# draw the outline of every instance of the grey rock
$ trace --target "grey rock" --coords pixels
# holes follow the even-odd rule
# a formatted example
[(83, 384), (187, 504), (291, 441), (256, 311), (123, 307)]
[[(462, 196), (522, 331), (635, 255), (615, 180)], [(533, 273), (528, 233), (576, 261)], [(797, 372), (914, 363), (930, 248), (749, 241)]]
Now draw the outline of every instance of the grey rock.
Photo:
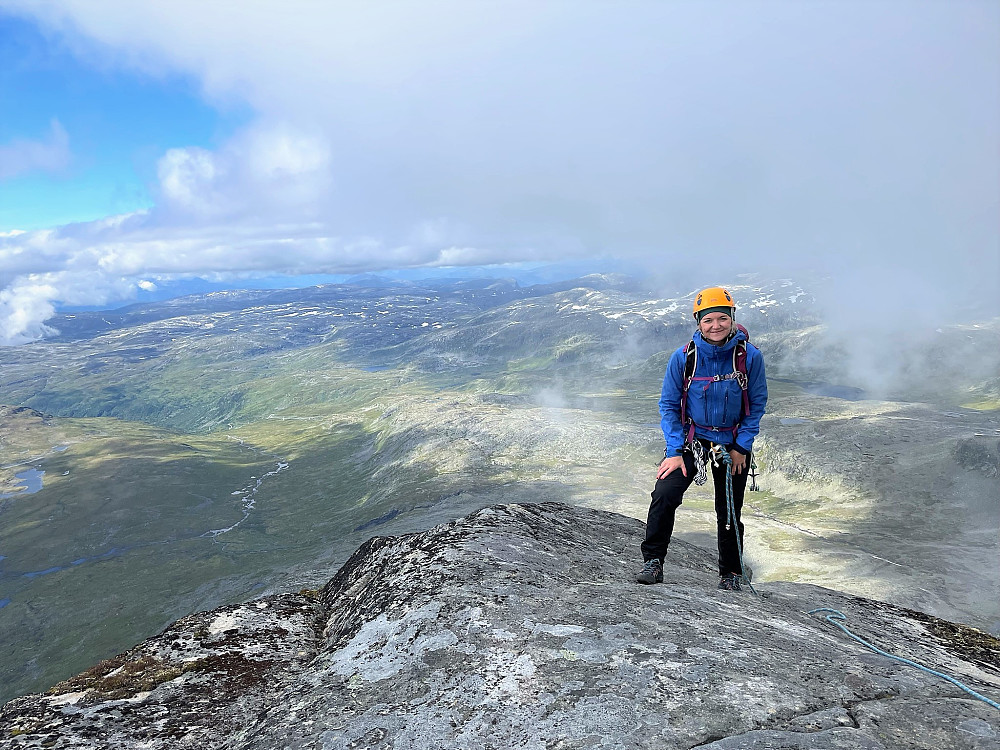
[(42, 694), (15, 699), (0, 710), (1, 748), (325, 748), (696, 748), (995, 748), (1000, 712), (944, 681), (871, 652), (807, 610), (831, 606), (843, 612), (853, 631), (887, 649), (947, 673), (982, 693), (1000, 697), (1000, 642), (985, 633), (897, 607), (803, 584), (758, 584), (761, 597), (717, 590), (712, 555), (679, 540), (672, 544), (663, 585), (643, 586), (633, 583), (643, 524), (615, 514), (553, 503), (493, 506), (419, 534), (372, 539), (358, 550), (321, 591), (275, 596), (184, 618), (153, 639)]
[(712, 743), (696, 746), (701, 750), (866, 750), (885, 750), (886, 746), (871, 736), (858, 730), (845, 728), (834, 728), (813, 733), (759, 730), (732, 736)]
[(1000, 442), (981, 438), (967, 438), (957, 441), (953, 450), (954, 457), (959, 464), (965, 468), (980, 472), (988, 478), (997, 478), (1000, 474)]

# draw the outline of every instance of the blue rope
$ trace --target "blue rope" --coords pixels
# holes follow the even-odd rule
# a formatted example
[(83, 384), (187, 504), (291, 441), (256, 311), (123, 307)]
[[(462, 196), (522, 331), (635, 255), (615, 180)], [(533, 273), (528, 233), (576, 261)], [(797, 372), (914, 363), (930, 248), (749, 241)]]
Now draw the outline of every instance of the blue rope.
[[(843, 623), (847, 616), (835, 609), (822, 607), (810, 611), (806, 614), (825, 612), (831, 613), (824, 618), (854, 640), (880, 655), (907, 665), (929, 674), (946, 680), (977, 699), (1000, 711), (1000, 704), (975, 691), (953, 677), (926, 667), (914, 661), (888, 653), (851, 632)], [(731, 468), (732, 460), (728, 452), (722, 448), (719, 452), (726, 469), (727, 519), (727, 528), (736, 525), (735, 532), (742, 576), (753, 593), (759, 596), (746, 575), (740, 538), (733, 497)]]
[(975, 698), (984, 702), (1000, 711), (1000, 704), (973, 690), (961, 682), (948, 675), (931, 669), (911, 660), (891, 654), (879, 648), (851, 632), (842, 622), (846, 622), (846, 616), (838, 610), (830, 608), (822, 607), (810, 611), (806, 614), (813, 614), (821, 612), (830, 612), (824, 619), (837, 627), (853, 639), (873, 651), (879, 654), (950, 682)]
[[(829, 612), (825, 619), (837, 627), (850, 637), (871, 650), (879, 654), (950, 682), (972, 696), (1000, 711), (1000, 704), (975, 691), (953, 677), (929, 668), (911, 660), (891, 654), (854, 634), (842, 623), (846, 621), (846, 615), (835, 609), (823, 607), (812, 610), (807, 613)], [(732, 458), (723, 447), (715, 455), (720, 456), (726, 469), (727, 521), (727, 529), (735, 525), (735, 533), (741, 568), (741, 575), (753, 593), (759, 596), (746, 575), (742, 549), (732, 490), (732, 476), (731, 472)]]
[(743, 559), (743, 553), (739, 530), (739, 524), (735, 509), (732, 486), (732, 459), (729, 452), (721, 445), (717, 455), (721, 457), (726, 473), (727, 519), (727, 530), (735, 525), (735, 534), (741, 569), (741, 576), (753, 594), (759, 597), (758, 593), (754, 588), (750, 579), (746, 574), (745, 565)]

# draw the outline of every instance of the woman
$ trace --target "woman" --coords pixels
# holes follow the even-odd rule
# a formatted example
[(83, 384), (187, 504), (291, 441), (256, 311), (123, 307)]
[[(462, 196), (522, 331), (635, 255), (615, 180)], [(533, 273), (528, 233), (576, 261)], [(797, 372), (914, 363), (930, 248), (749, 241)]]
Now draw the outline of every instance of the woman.
[[(697, 294), (692, 311), (699, 326), (691, 342), (674, 352), (667, 366), (660, 399), (661, 426), (666, 442), (665, 456), (659, 467), (648, 515), (645, 541), (641, 544), (644, 566), (636, 580), (649, 585), (663, 580), (663, 561), (672, 533), (676, 508), (680, 507), (684, 493), (696, 477), (705, 482), (705, 464), (714, 447), (716, 460), (712, 462), (718, 534), (720, 589), (737, 591), (741, 589), (743, 525), (739, 520), (747, 481), (747, 465), (768, 398), (762, 353), (748, 341), (746, 331), (735, 324), (735, 304), (727, 289), (713, 286)], [(735, 524), (727, 525), (726, 470), (731, 471)], [(729, 463), (721, 457), (721, 451), (728, 453)]]

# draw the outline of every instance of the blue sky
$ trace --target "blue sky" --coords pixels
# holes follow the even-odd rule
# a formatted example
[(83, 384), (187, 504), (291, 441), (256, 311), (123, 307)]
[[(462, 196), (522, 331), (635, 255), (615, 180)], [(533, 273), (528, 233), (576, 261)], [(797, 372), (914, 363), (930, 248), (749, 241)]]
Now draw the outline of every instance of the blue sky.
[(45, 140), (55, 119), (68, 135), (69, 154), (65, 166), (54, 170), (34, 170), (0, 181), (0, 231), (40, 229), (151, 207), (150, 186), (156, 184), (155, 162), (168, 148), (188, 146), (216, 147), (248, 119), (248, 112), (224, 111), (203, 101), (197, 82), (185, 76), (165, 74), (154, 76), (112, 65), (94, 66), (74, 55), (61, 35), (42, 30), (37, 23), (0, 12), (0, 94), (4, 100), (0, 129), (0, 145), (19, 139)]
[(928, 325), (963, 301), (1000, 295), (1000, 69), (1000, 4), (986, 0), (669, 1), (509, 0), (503, 3), (443, 0), (319, 3), (308, 0), (246, 0), (238, 5), (187, 0), (0, 0), (0, 344), (17, 344), (47, 335), (46, 320), (61, 306), (117, 305), (194, 280), (233, 285), (389, 271), (594, 260), (633, 267), (651, 279), (688, 275), (696, 286), (719, 284), (719, 273), (759, 270), (789, 275), (804, 269), (832, 275), (840, 313), (899, 303), (884, 291), (886, 279), (922, 303), (911, 311)]

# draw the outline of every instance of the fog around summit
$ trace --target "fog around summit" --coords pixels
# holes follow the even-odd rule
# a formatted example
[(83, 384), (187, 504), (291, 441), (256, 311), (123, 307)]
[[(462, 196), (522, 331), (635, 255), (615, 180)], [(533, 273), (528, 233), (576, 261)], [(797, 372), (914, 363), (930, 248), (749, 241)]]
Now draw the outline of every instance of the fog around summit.
[[(540, 3), (249, 3), (233, 6), (187, 2), (152, 4), (3, 0), (0, 12), (31, 20), (90, 68), (129, 71), (155, 82), (177, 75), (193, 82), (218, 111), (247, 106), (253, 116), (218, 148), (174, 147), (154, 156), (149, 209), (94, 221), (0, 234), (0, 342), (13, 345), (39, 338), (57, 305), (116, 305), (165, 280), (189, 277), (232, 279), (260, 276), (343, 273), (604, 257), (616, 259), (655, 284), (706, 286), (749, 270), (780, 276), (819, 275), (829, 282), (818, 294), (832, 324), (846, 331), (923, 329), (993, 315), (1000, 284), (1000, 6), (988, 2)], [(1, 145), (1, 180), (85, 158), (78, 150), (84, 135), (64, 129), (56, 111), (47, 131)]]

